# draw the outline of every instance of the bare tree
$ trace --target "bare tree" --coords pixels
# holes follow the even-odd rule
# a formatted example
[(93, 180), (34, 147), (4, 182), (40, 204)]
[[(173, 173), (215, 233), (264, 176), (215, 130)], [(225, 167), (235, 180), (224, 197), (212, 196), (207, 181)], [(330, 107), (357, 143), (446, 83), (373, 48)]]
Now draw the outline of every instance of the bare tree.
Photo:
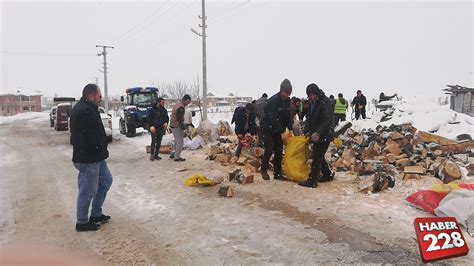
[(201, 121), (203, 121), (203, 114), (201, 105), (200, 88), (200, 82), (199, 75), (196, 75), (196, 79), (194, 79), (192, 84), (191, 85), (191, 90), (192, 96), (191, 94), (192, 99), (196, 99), (196, 101), (200, 111)]

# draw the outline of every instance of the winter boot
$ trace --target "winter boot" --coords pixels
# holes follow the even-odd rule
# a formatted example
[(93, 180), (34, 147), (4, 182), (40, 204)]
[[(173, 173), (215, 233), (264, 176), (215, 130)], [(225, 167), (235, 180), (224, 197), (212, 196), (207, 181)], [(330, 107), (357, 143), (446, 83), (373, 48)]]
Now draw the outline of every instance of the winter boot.
[(284, 175), (281, 173), (274, 173), (274, 179), (277, 180), (284, 181), (288, 181), (288, 178)]
[(76, 224), (76, 230), (77, 232), (92, 231), (96, 231), (100, 229), (100, 225), (95, 223), (91, 221), (87, 222), (89, 223), (81, 224)]
[(268, 175), (267, 170), (261, 170), (261, 172), (260, 172), (263, 179), (268, 181), (269, 179), (270, 181), (270, 176)]
[(316, 188), (317, 186), (317, 182), (315, 178), (311, 178), (306, 181), (302, 183), (299, 183), (300, 187), (301, 186), (312, 188)]
[(101, 224), (108, 223), (111, 217), (111, 216), (106, 215), (102, 214), (101, 216), (97, 217), (93, 217), (91, 216), (89, 220), (90, 222), (99, 223)]
[(150, 161), (154, 161), (155, 159), (156, 158), (152, 155), (150, 155), (150, 159), (149, 157)]

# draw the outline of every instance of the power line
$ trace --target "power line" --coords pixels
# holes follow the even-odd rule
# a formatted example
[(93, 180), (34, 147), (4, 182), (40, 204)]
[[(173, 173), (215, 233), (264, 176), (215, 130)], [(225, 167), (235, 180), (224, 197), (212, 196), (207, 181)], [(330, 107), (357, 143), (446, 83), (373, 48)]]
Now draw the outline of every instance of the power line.
[(48, 56), (77, 56), (81, 57), (82, 56), (95, 56), (94, 54), (90, 53), (59, 53), (43, 52), (39, 52), (21, 51), (1, 51), (2, 54), (13, 55), (29, 55)]

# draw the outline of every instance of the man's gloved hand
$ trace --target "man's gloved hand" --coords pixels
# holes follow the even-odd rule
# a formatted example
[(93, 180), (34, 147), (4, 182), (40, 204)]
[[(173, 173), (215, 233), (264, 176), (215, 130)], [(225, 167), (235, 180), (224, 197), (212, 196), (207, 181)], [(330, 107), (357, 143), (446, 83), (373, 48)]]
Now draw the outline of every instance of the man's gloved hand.
[(319, 135), (318, 133), (313, 133), (311, 136), (311, 141), (313, 142), (317, 142), (318, 141), (320, 136)]
[(361, 110), (363, 107), (364, 106), (360, 105), (357, 107)]

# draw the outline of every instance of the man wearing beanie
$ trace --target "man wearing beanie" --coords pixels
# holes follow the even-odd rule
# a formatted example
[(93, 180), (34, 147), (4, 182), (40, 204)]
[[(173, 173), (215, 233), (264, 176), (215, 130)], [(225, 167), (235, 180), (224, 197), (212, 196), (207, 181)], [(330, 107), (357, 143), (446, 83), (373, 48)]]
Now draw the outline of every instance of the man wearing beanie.
[(273, 164), (274, 172), (274, 179), (279, 180), (287, 180), (287, 178), (283, 175), (281, 162), (282, 158), (284, 133), (286, 128), (290, 130), (292, 129), (290, 96), (292, 92), (292, 86), (289, 80), (285, 79), (281, 84), (279, 93), (276, 94), (269, 98), (264, 108), (262, 115), (261, 124), (264, 142), (265, 151), (262, 160), (261, 173), (263, 180), (271, 180), (267, 172), (270, 158), (274, 154)]
[[(335, 175), (331, 171), (325, 159), (325, 155), (330, 143), (334, 138), (334, 102), (327, 97), (321, 89), (314, 83), (307, 86), (306, 92), (308, 97), (311, 101), (311, 105), (305, 127), (305, 135), (310, 137), (310, 141), (313, 145), (312, 161), (311, 170), (309, 178), (306, 182), (299, 184), (302, 186), (314, 188), (317, 187), (317, 182), (331, 181)], [(321, 172), (324, 174), (320, 177)]]

